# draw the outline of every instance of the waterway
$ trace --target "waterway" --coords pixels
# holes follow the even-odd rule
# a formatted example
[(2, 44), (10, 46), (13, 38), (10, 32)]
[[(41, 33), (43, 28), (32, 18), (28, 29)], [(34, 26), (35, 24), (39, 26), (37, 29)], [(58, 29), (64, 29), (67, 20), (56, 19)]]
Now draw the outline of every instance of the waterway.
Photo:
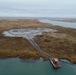
[(39, 19), (40, 22), (47, 23), (55, 25), (61, 26), (69, 28), (76, 28), (76, 23), (69, 22), (65, 22), (55, 21), (48, 19)]
[(76, 75), (76, 65), (73, 65), (61, 62), (60, 63), (62, 67), (59, 69), (54, 69), (52, 65), (51, 65), (49, 61), (38, 60), (31, 62), (23, 60), (23, 62), (21, 59), (17, 58), (9, 58), (5, 59), (0, 59), (0, 75)]

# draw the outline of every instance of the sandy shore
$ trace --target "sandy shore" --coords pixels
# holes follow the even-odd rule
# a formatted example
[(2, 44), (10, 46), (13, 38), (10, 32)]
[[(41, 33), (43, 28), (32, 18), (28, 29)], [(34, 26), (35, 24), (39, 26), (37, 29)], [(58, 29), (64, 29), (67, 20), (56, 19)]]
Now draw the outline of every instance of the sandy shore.
[(38, 19), (0, 19), (0, 58), (13, 57), (19, 57), (25, 59), (29, 58), (36, 59), (42, 57), (46, 60), (48, 59), (48, 57), (42, 54), (41, 54), (35, 50), (35, 49), (27, 40), (23, 38), (11, 37), (4, 37), (2, 34), (3, 31), (11, 29), (20, 28), (50, 28), (58, 30), (58, 32), (52, 33), (43, 33), (43, 35), (37, 36), (33, 39), (39, 44), (39, 45), (41, 48), (41, 49), (50, 54), (51, 54), (56, 57), (61, 58), (65, 58), (69, 60), (73, 63), (76, 63), (76, 29), (62, 27), (60, 26), (54, 26), (50, 24), (45, 23), (41, 23), (38, 21), (36, 20)]

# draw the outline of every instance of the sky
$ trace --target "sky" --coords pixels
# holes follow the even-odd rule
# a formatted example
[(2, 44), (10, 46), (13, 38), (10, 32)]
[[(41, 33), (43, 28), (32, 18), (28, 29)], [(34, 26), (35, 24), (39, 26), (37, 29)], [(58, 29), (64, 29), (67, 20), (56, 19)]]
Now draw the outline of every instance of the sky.
[(76, 0), (0, 0), (0, 17), (76, 17), (76, 9), (75, 11), (76, 4)]

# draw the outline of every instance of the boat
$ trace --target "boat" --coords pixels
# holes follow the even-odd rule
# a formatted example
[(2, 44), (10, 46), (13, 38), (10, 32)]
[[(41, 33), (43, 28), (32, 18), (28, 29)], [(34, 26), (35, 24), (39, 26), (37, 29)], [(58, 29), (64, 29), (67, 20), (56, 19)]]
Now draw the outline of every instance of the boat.
[(56, 69), (61, 67), (59, 63), (59, 60), (56, 58), (50, 58), (50, 62), (51, 62), (54, 68), (56, 68)]

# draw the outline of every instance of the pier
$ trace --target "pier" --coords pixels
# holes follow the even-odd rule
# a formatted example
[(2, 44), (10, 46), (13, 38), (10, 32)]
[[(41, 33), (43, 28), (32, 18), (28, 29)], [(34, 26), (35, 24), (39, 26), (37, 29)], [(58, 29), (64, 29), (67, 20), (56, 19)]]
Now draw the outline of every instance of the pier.
[(43, 53), (45, 55), (49, 57), (49, 60), (51, 64), (52, 64), (55, 69), (56, 67), (56, 69), (61, 67), (59, 63), (59, 60), (53, 56), (51, 55), (53, 54), (49, 54), (43, 51), (39, 46), (33, 39), (34, 38), (30, 38), (29, 35), (27, 35), (28, 39), (27, 39), (35, 48), (39, 53)]
[(53, 54), (49, 54), (42, 50), (39, 46), (34, 40), (33, 38), (37, 35), (40, 35), (44, 32), (55, 32), (57, 31), (52, 29), (40, 28), (35, 29), (31, 28), (27, 28), (29, 29), (14, 29), (7, 31), (6, 31), (2, 33), (6, 36), (15, 37), (22, 37), (27, 39), (34, 47), (38, 52), (47, 56), (48, 56), (50, 61), (54, 67), (57, 66), (57, 69), (59, 64), (58, 62), (57, 64), (55, 63), (60, 61), (56, 61), (56, 59), (59, 60), (52, 55)]

